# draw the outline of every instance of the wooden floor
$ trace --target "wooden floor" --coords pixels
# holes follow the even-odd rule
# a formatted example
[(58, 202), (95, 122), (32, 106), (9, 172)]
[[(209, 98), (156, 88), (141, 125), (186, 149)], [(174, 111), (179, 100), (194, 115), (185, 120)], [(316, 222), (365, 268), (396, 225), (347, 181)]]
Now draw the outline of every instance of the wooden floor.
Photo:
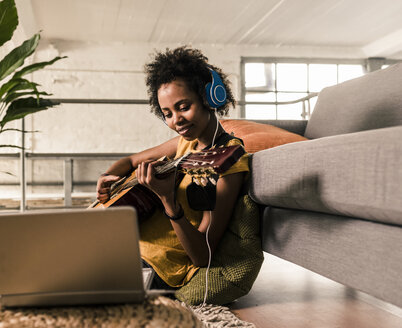
[(402, 309), (346, 287), (302, 268), (298, 266), (268, 254), (267, 254), (261, 271), (250, 293), (230, 305), (230, 309), (241, 319), (255, 324), (257, 328), (398, 328), (402, 328)]
[[(367, 295), (353, 290), (300, 267), (271, 255), (265, 253), (265, 259), (260, 273), (250, 293), (230, 305), (230, 309), (241, 319), (255, 324), (257, 328), (402, 328), (402, 309), (376, 299)], [(47, 207), (63, 207), (63, 199), (45, 200), (28, 200), (28, 206), (33, 209)], [(0, 210), (9, 210), (18, 207), (19, 201), (0, 200)], [(73, 199), (73, 205), (80, 207), (85, 207), (92, 202), (88, 199)]]
[[(60, 209), (64, 208), (64, 199), (57, 195), (53, 197), (47, 195), (44, 197), (36, 197), (30, 196), (26, 201), (26, 205), (28, 210), (43, 209), (49, 209), (51, 208), (56, 209)], [(5, 211), (19, 210), (20, 200), (18, 199), (0, 198), (0, 212)], [(74, 208), (85, 208), (92, 204), (94, 197), (72, 197), (72, 204)]]

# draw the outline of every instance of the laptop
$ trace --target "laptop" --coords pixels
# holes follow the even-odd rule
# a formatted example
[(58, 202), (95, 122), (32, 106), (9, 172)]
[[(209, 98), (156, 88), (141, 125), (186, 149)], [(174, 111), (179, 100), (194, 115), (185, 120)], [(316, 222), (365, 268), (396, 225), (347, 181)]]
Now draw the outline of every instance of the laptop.
[(0, 214), (0, 307), (26, 307), (129, 303), (138, 303), (143, 301), (152, 278), (152, 270), (142, 268), (139, 246), (139, 235), (136, 210), (131, 207), (113, 207), (104, 209), (93, 209), (37, 211), (24, 213)]

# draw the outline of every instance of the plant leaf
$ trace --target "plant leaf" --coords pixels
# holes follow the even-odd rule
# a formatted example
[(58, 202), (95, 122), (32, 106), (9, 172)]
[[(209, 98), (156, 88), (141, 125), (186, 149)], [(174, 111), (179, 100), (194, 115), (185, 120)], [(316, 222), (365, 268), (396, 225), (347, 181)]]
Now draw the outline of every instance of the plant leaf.
[(0, 91), (0, 98), (10, 90), (21, 83), (29, 83), (29, 81), (25, 79), (19, 78), (16, 79), (12, 78), (1, 86)]
[(11, 94), (17, 91), (24, 90), (32, 90), (36, 91), (39, 84), (26, 80), (26, 79), (19, 78), (17, 79), (12, 79), (3, 85), (0, 89), (0, 97), (1, 101), (10, 94)]
[(14, 32), (18, 24), (18, 16), (17, 11), (14, 0), (5, 0), (0, 3), (0, 46), (11, 39)]
[(55, 62), (59, 60), (68, 57), (66, 56), (62, 56), (64, 57), (57, 56), (59, 57), (56, 57), (50, 61), (44, 62), (35, 63), (31, 65), (25, 67), (20, 70), (13, 75), (13, 78), (17, 78), (22, 77), (22, 76), (33, 72), (37, 70), (41, 69), (46, 66), (51, 65)]
[(12, 144), (8, 145), (0, 145), (0, 149), (1, 147), (6, 148), (13, 148), (24, 149), (23, 147), (15, 145), (11, 145)]
[(7, 131), (15, 131), (25, 133), (36, 133), (41, 131), (37, 130), (33, 130), (31, 131), (18, 129), (16, 128), (6, 128), (8, 129), (4, 129), (0, 131), (2, 133), (6, 132)]
[(3, 99), (1, 100), (5, 103), (10, 103), (15, 100), (22, 97), (29, 95), (44, 96), (50, 96), (52, 95), (45, 92), (39, 92), (36, 90), (32, 91), (22, 92), (14, 92), (10, 93)]
[(13, 72), (24, 63), (25, 59), (32, 54), (35, 50), (39, 42), (40, 38), (40, 34), (35, 34), (34, 36), (27, 40), (23, 42), (20, 46), (13, 49), (10, 53), (6, 55), (0, 63), (0, 80), (2, 80), (7, 76)]
[(5, 124), (11, 121), (23, 118), (24, 117), (29, 114), (32, 114), (36, 112), (41, 111), (59, 104), (59, 103), (48, 99), (36, 98), (30, 97), (28, 98), (24, 98), (18, 99), (14, 101), (10, 104), (4, 117), (0, 122), (0, 127), (3, 128)]

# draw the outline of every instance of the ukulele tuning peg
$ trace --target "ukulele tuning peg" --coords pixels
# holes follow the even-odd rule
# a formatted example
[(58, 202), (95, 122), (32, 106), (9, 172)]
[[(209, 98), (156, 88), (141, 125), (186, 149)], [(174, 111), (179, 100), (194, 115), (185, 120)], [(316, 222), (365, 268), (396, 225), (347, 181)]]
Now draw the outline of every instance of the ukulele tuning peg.
[(217, 183), (217, 182), (213, 177), (209, 177), (209, 181), (214, 185), (218, 184)]
[(202, 186), (205, 187), (208, 183), (208, 179), (204, 177), (201, 177), (200, 180)]

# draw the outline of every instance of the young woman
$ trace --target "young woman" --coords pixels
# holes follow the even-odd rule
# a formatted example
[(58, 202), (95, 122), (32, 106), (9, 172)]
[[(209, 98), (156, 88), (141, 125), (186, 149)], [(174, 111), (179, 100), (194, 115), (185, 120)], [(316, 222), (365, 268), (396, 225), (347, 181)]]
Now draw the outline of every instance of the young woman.
[[(186, 194), (186, 190), (192, 179), (190, 175), (186, 175), (175, 189), (175, 173), (163, 179), (155, 178), (155, 167), (161, 164), (156, 160), (162, 157), (177, 158), (189, 152), (197, 152), (208, 148), (225, 138), (225, 146), (241, 144), (241, 140), (230, 138), (219, 123), (217, 115), (224, 115), (235, 102), (226, 77), (219, 69), (207, 63), (207, 59), (199, 50), (183, 47), (157, 54), (153, 60), (145, 66), (148, 91), (152, 112), (163, 120), (169, 128), (177, 132), (178, 136), (162, 144), (122, 159), (113, 164), (98, 180), (97, 189), (97, 197), (100, 202), (108, 201), (111, 184), (135, 169), (138, 182), (152, 191), (160, 198), (164, 210), (158, 210), (140, 226), (140, 247), (144, 265), (152, 267), (157, 274), (153, 288), (178, 288), (189, 282), (199, 267), (207, 266), (211, 256), (219, 245), (220, 240), (226, 229), (246, 174), (249, 169), (246, 154), (227, 171), (219, 176), (216, 186), (216, 205), (213, 211), (198, 211), (190, 208)], [(226, 93), (226, 100), (218, 99), (217, 106), (208, 99), (208, 83), (215, 79), (219, 80)]]

